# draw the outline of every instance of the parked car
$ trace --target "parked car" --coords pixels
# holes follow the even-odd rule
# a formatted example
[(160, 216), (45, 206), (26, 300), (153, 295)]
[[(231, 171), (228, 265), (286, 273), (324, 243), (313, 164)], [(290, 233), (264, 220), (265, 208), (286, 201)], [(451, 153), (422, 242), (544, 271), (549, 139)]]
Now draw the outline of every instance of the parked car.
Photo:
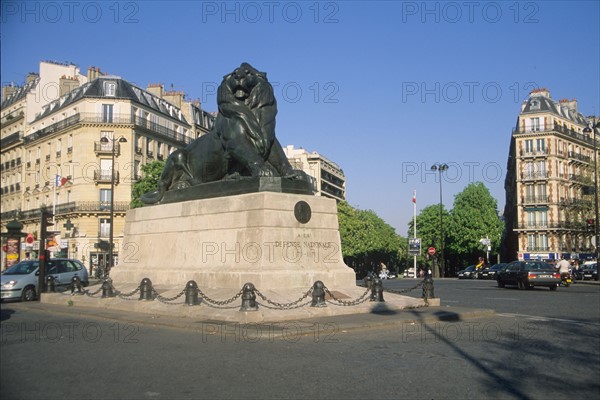
[(497, 275), (497, 286), (502, 288), (508, 285), (515, 285), (520, 289), (530, 289), (536, 286), (547, 287), (551, 290), (556, 290), (561, 280), (560, 274), (549, 264), (543, 261), (532, 260), (528, 261), (515, 261), (508, 264), (505, 269), (501, 270)]
[(582, 265), (579, 271), (580, 271), (583, 280), (597, 280), (598, 272), (597, 266), (597, 262), (593, 263), (586, 263)]
[(458, 271), (458, 278), (461, 279), (473, 279), (475, 275), (475, 265), (472, 265), (462, 270)]
[(492, 265), (491, 267), (485, 268), (482, 272), (482, 279), (495, 279), (498, 272), (503, 268), (509, 264), (505, 263), (500, 263), (498, 264)]
[[(2, 273), (0, 284), (0, 299), (4, 300), (11, 299), (19, 299), (23, 301), (31, 301), (37, 298), (38, 293), (39, 265), (39, 260), (24, 260), (12, 266)], [(80, 261), (72, 259), (50, 259), (46, 264), (46, 276), (53, 276), (56, 288), (64, 287), (70, 284), (74, 276), (78, 276), (85, 287), (89, 282), (88, 273), (85, 267)]]

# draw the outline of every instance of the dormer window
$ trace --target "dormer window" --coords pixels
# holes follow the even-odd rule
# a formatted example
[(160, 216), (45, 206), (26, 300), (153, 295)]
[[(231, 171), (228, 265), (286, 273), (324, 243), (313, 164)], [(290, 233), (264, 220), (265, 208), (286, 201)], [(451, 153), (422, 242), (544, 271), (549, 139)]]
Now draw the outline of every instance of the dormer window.
[(104, 88), (105, 96), (110, 97), (115, 97), (116, 91), (116, 82), (110, 81), (106, 81), (108, 82), (104, 82)]
[(532, 100), (530, 104), (530, 109), (533, 110), (539, 110), (540, 108), (540, 102), (537, 100)]

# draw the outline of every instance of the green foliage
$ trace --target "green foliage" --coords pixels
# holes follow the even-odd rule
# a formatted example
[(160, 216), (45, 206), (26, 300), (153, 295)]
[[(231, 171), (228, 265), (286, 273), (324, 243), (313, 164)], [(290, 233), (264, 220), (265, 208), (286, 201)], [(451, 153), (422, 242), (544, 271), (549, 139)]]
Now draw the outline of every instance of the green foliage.
[(346, 202), (338, 202), (338, 215), (343, 256), (360, 275), (378, 266), (380, 261), (386, 263), (388, 267), (394, 269), (407, 256), (407, 240), (397, 235), (392, 227), (386, 223), (371, 210), (358, 210), (352, 207)]
[[(416, 217), (417, 223), (417, 237), (421, 239), (422, 248), (427, 249), (430, 245), (440, 249), (441, 227), (440, 208), (439, 204), (425, 207)], [(447, 225), (449, 218), (449, 212), (442, 206), (442, 216), (444, 227), (444, 236), (447, 237)], [(414, 237), (413, 228), (414, 224), (412, 219), (409, 223), (408, 237)]]
[(158, 182), (165, 165), (165, 161), (157, 161), (159, 160), (141, 166), (142, 174), (142, 178), (132, 186), (132, 196), (131, 207), (135, 208), (144, 206), (140, 199), (142, 194), (156, 190)]
[(492, 252), (497, 253), (499, 247), (503, 229), (503, 225), (498, 217), (497, 208), (497, 202), (482, 182), (470, 183), (461, 193), (456, 195), (448, 225), (447, 236), (447, 248), (458, 258), (472, 262), (476, 261), (477, 257), (486, 254), (486, 249), (479, 241), (483, 238), (489, 237), (491, 241)]

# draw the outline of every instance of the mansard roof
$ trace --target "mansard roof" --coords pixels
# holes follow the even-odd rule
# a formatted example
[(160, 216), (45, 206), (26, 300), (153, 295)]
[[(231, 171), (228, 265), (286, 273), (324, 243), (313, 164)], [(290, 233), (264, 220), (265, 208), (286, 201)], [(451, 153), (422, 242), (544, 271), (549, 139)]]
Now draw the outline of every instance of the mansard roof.
[(16, 89), (13, 93), (0, 103), (0, 108), (4, 109), (21, 100), (25, 98), (28, 93), (35, 87), (36, 87), (40, 80), (39, 75), (38, 77), (28, 82), (24, 85)]
[[(148, 92), (117, 76), (104, 75), (73, 90), (54, 101), (43, 107), (42, 112), (37, 116), (35, 120), (41, 119), (78, 101), (83, 98), (127, 99), (151, 109), (159, 113), (179, 121), (183, 124), (188, 124), (183, 114), (179, 108), (164, 100)], [(114, 95), (108, 93), (108, 86), (104, 83), (114, 84)]]
[(556, 102), (549, 97), (542, 95), (536, 95), (534, 94), (529, 97), (521, 114), (529, 114), (550, 113), (579, 125), (587, 125), (587, 121), (583, 115), (574, 109), (560, 105), (560, 103)]

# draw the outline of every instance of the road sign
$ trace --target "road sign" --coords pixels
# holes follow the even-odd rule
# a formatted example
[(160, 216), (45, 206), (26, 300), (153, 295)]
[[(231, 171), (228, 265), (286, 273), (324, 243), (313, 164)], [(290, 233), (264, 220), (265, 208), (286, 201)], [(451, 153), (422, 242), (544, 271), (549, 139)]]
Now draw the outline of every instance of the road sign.
[(435, 255), (436, 251), (437, 250), (433, 247), (428, 248), (428, 251), (427, 251), (429, 255), (433, 255), (431, 256)]
[(419, 256), (421, 253), (421, 239), (419, 238), (409, 238), (409, 255), (414, 256)]
[(31, 234), (28, 234), (25, 240), (28, 246), (29, 245), (33, 245), (35, 239), (34, 235), (30, 233)]

